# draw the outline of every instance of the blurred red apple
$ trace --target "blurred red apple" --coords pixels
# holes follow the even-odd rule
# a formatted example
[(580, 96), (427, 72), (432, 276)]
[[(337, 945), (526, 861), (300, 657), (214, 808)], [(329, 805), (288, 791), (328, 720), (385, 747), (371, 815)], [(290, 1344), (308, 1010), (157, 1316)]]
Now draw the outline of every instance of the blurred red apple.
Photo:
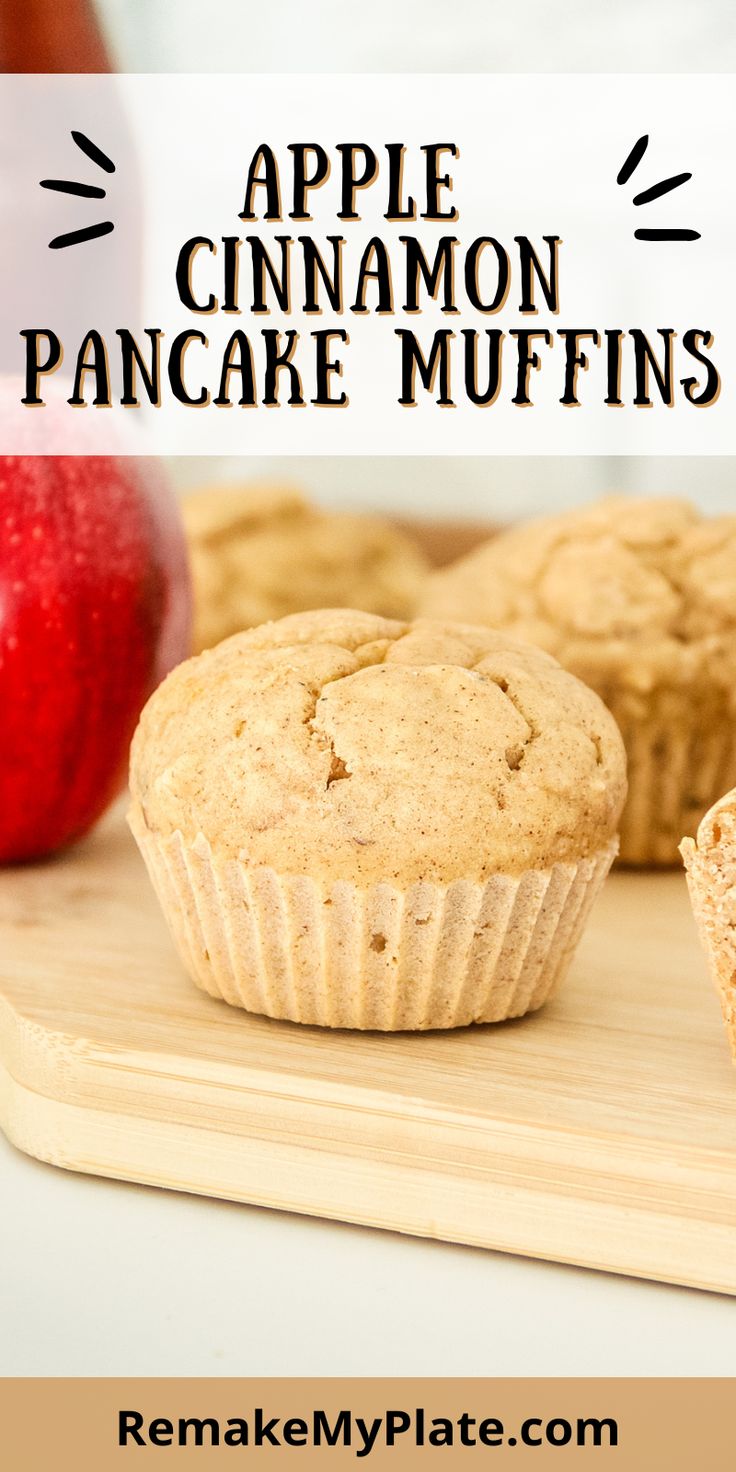
[(167, 671), (188, 654), (191, 609), (187, 555), (177, 507), (156, 462), (129, 458), (0, 456), (0, 862), (24, 860), (48, 853), (82, 835), (95, 822), (122, 784), (131, 736), (146, 697)]

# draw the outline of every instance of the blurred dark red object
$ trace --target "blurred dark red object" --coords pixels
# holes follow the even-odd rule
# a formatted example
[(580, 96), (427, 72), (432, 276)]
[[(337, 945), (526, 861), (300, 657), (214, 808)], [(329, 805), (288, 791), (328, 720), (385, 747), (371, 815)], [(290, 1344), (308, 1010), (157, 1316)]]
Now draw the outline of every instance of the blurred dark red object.
[(119, 790), (125, 775), (130, 740), (145, 699), (168, 671), (190, 653), (190, 588), (187, 551), (178, 505), (158, 462), (128, 457), (4, 456), (0, 458), (0, 710), (0, 864), (48, 854), (85, 833)]
[(93, 3), (89, 0), (0, 0), (0, 71), (14, 73), (47, 73), (110, 72), (112, 66)]

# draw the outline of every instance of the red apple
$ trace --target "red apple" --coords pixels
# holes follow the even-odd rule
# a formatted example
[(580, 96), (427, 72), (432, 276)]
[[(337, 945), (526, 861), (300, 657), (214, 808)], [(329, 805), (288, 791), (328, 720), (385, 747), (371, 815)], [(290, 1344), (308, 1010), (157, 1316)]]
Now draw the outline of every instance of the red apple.
[(0, 456), (0, 863), (44, 855), (80, 836), (95, 822), (122, 784), (131, 736), (144, 701), (166, 671), (189, 653), (190, 591), (187, 554), (177, 508), (156, 462), (129, 458)]

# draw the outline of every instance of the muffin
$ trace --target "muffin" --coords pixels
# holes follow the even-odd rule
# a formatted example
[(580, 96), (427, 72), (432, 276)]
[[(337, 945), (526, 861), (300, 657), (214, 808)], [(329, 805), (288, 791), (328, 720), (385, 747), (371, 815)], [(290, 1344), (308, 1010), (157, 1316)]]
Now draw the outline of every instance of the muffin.
[(736, 517), (703, 518), (686, 502), (667, 499), (634, 500), (618, 497), (507, 531), (431, 578), (419, 603), (422, 614), (491, 625), (538, 644), (599, 693), (617, 720), (628, 754), (629, 795), (621, 826), (621, 859), (632, 864), (668, 865), (678, 862), (678, 846), (683, 834), (692, 835), (709, 805), (736, 780)]
[(731, 790), (714, 805), (700, 823), (696, 840), (684, 839), (681, 848), (687, 872), (688, 884), (695, 917), (719, 997), (727, 1034), (733, 1058), (736, 1063), (736, 790)]
[(616, 725), (598, 697), (542, 652), (494, 631), (424, 621), (407, 624), (348, 609), (292, 616), (235, 637), (178, 667), (147, 703), (132, 746), (130, 820), (181, 956), (194, 981), (213, 996), (272, 1017), (333, 1027), (391, 1030), (445, 1028), (518, 1016), (542, 1005), (566, 970), (591, 902), (612, 862), (625, 787), (625, 755)]
[(309, 504), (296, 489), (253, 486), (223, 490), (208, 488), (184, 498), (183, 513), (190, 548), (195, 600), (194, 649), (200, 652), (236, 632), (288, 614), (327, 605), (350, 605), (389, 617), (411, 617), (428, 564), (409, 536), (380, 517), (323, 511)]

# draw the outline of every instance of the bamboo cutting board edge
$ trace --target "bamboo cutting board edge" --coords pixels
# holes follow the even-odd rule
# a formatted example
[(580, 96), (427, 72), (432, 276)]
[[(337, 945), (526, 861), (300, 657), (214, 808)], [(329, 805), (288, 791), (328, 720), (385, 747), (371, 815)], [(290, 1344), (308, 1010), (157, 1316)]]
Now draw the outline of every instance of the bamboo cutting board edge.
[[(40, 1161), (75, 1172), (283, 1210), (412, 1235), (720, 1293), (736, 1294), (733, 1227), (708, 1226), (695, 1217), (684, 1234), (680, 1219), (562, 1194), (538, 1196), (533, 1186), (510, 1188), (491, 1181), (494, 1208), (491, 1228), (488, 1222), (488, 1183), (467, 1178), (458, 1196), (456, 1178), (437, 1173), (430, 1179), (414, 1165), (375, 1169), (349, 1156), (242, 1136), (233, 1136), (234, 1150), (222, 1159), (222, 1137), (198, 1125), (201, 1164), (207, 1160), (207, 1170), (195, 1179), (191, 1173), (191, 1138), (173, 1121), (137, 1118), (131, 1135), (121, 1129), (121, 1116), (56, 1100), (17, 1083), (0, 1065), (0, 1104), (5, 1132), (13, 1145)], [(611, 1252), (611, 1232), (620, 1231), (618, 1250)], [(545, 1212), (544, 1243), (539, 1234), (539, 1212)], [(429, 1195), (435, 1205), (427, 1211)]]
[[(0, 1120), (10, 1140), (28, 1153), (65, 1168), (242, 1201), (736, 1294), (736, 1086), (679, 878), (614, 876), (598, 905), (562, 999), (535, 1017), (508, 1026), (410, 1038), (326, 1033), (248, 1017), (197, 993), (181, 974), (132, 845), (114, 824), (62, 863), (5, 876), (0, 898)], [(650, 982), (657, 994), (643, 993), (653, 961), (641, 949), (642, 916), (660, 950), (675, 929), (670, 978)], [(618, 944), (622, 960), (621, 996), (611, 984), (618, 966), (600, 959), (601, 947)], [(637, 1033), (630, 1028), (626, 989), (642, 996)], [(149, 964), (132, 985), (122, 961), (144, 956)], [(604, 983), (593, 1006), (589, 989), (596, 964)], [(668, 995), (668, 1029), (659, 1038), (662, 994)]]

